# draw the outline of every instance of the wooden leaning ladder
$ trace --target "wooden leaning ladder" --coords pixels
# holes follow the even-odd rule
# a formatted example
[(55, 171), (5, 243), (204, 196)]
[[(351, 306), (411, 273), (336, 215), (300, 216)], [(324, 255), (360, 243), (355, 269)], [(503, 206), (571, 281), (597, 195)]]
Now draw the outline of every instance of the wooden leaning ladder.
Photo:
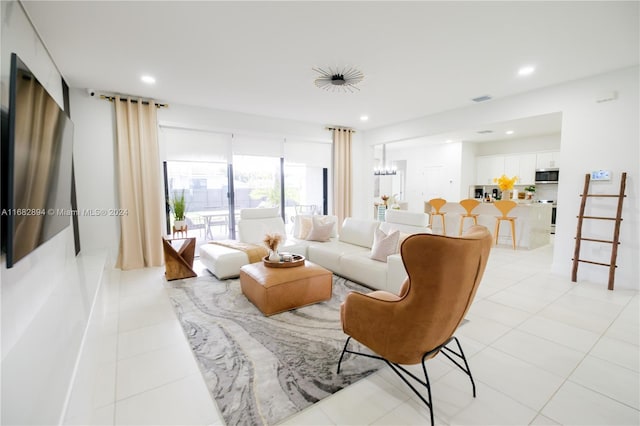
[[(623, 172), (621, 177), (620, 190), (618, 195), (610, 194), (589, 194), (590, 174), (585, 175), (584, 189), (581, 195), (581, 204), (578, 219), (576, 240), (573, 261), (572, 275), (571, 280), (576, 283), (577, 277), (578, 266), (580, 262), (609, 267), (609, 272), (608, 289), (613, 291), (617, 253), (618, 248), (623, 201), (625, 196), (626, 178), (626, 172)], [(611, 220), (615, 221), (613, 240), (605, 240), (582, 237), (582, 229), (583, 219), (600, 220)], [(587, 198), (589, 197), (612, 198), (618, 198), (617, 212), (615, 217), (586, 216), (584, 214)], [(580, 259), (581, 241), (599, 242), (598, 243), (612, 244), (611, 259), (610, 264)]]

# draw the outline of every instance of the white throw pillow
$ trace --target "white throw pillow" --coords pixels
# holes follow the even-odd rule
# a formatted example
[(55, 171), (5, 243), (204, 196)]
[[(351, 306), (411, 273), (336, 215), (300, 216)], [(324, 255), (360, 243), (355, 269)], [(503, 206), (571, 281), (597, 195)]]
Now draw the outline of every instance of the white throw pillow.
[(373, 246), (372, 247), (370, 257), (371, 259), (383, 262), (387, 262), (387, 256), (397, 253), (398, 245), (400, 234), (398, 230), (396, 230), (388, 234), (387, 234), (379, 228), (375, 230)]
[(296, 217), (296, 222), (294, 232), (294, 237), (301, 239), (306, 239), (312, 227), (312, 216), (302, 216), (300, 215)]
[(324, 242), (330, 241), (330, 239), (335, 223), (334, 221), (326, 221), (318, 217), (313, 216), (312, 219), (312, 226), (310, 231), (305, 240), (313, 241)]

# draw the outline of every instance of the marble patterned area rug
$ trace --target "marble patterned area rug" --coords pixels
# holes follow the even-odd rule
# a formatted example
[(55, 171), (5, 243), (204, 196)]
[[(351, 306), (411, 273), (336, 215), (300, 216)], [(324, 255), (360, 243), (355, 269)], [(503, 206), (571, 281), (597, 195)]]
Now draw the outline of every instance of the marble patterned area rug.
[[(266, 317), (241, 293), (239, 279), (219, 281), (211, 276), (169, 282), (169, 296), (194, 353), (209, 390), (215, 399), (227, 425), (273, 425), (347, 386), (369, 375), (385, 365), (380, 360), (345, 355), (340, 374), (336, 374), (337, 363), (347, 336), (342, 332), (339, 312), (341, 303), (349, 291), (371, 292), (371, 290), (339, 277), (333, 276), (333, 297), (328, 301)], [(349, 347), (362, 351), (368, 351), (352, 340)]]

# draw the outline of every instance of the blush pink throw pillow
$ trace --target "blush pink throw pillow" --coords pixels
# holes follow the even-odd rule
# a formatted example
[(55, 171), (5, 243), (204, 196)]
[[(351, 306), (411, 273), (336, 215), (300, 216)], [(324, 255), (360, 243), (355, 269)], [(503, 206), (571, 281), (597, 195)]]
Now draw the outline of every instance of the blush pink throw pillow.
[(387, 263), (387, 256), (397, 253), (398, 243), (400, 235), (398, 229), (387, 234), (379, 228), (375, 230), (374, 240), (370, 256), (371, 259)]
[(312, 226), (310, 231), (305, 240), (313, 241), (324, 242), (330, 241), (330, 237), (334, 226), (334, 221), (329, 221), (325, 222), (319, 218), (314, 217), (312, 219)]

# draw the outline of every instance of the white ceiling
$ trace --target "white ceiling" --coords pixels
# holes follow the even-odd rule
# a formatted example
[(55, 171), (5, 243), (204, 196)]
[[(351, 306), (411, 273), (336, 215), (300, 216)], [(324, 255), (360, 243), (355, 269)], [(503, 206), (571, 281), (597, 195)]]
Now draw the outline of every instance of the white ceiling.
[[(26, 1), (22, 2), (70, 87), (91, 88), (101, 92), (130, 94), (164, 101), (303, 121), (368, 129), (473, 104), (470, 98), (488, 94), (498, 98), (633, 65), (639, 62), (639, 2), (480, 2), (268, 2), (185, 2)], [(312, 67), (355, 66), (366, 75), (358, 93), (333, 93), (320, 90), (313, 83), (316, 74)], [(516, 76), (519, 66), (534, 64), (537, 72), (526, 78)], [(151, 87), (140, 82), (141, 74), (155, 75), (157, 83)], [(371, 117), (367, 123), (358, 119), (363, 113)]]

